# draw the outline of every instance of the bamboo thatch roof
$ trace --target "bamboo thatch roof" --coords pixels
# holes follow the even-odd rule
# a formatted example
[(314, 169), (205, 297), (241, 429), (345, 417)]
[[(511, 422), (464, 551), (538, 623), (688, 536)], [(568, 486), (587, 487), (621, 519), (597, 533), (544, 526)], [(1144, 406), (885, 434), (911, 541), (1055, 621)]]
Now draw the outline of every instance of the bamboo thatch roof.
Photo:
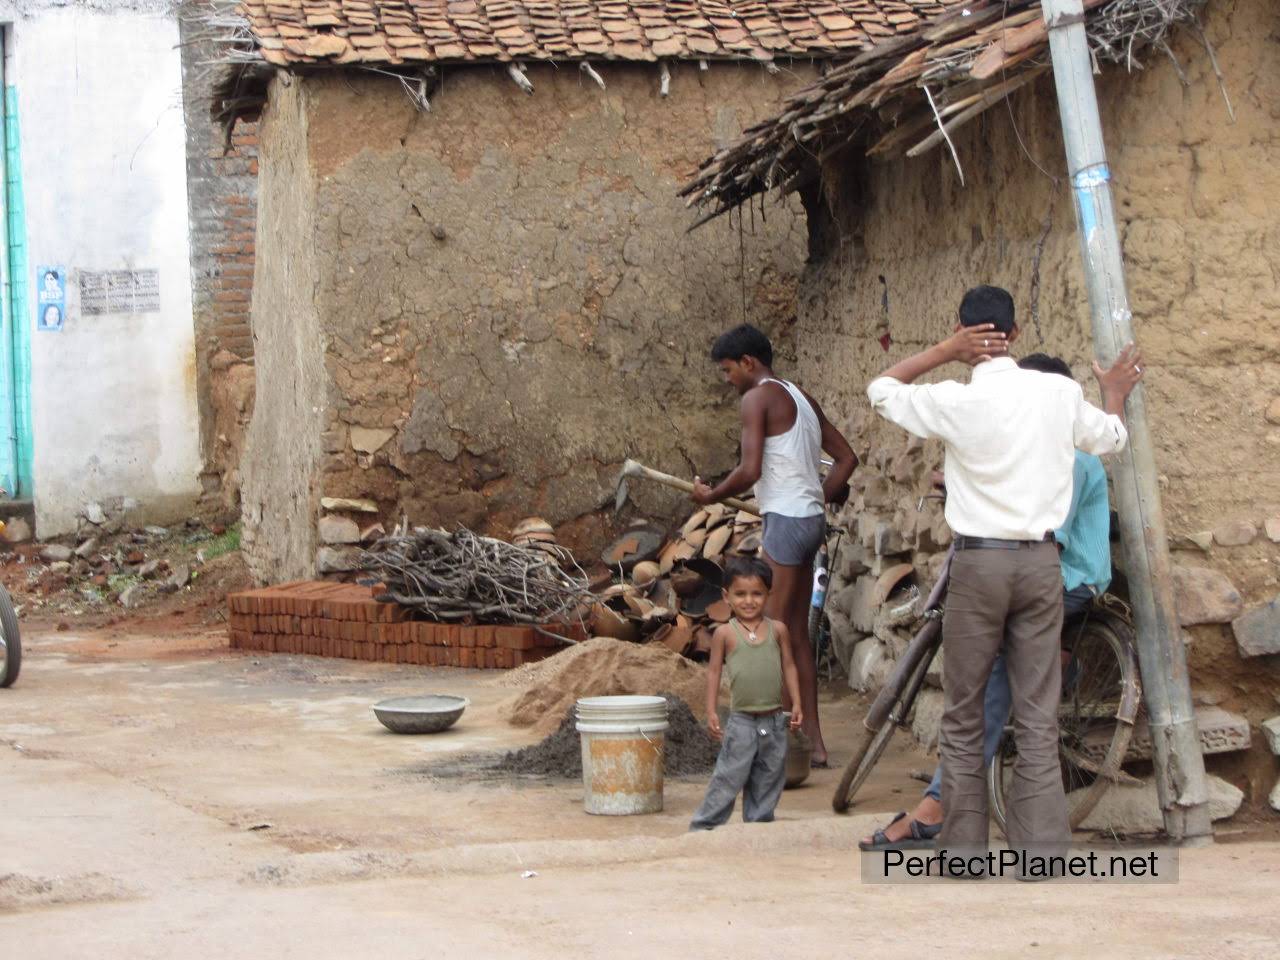
[[(756, 195), (775, 189), (784, 195), (796, 189), (823, 159), (854, 146), (873, 157), (916, 156), (946, 143), (954, 130), (1050, 70), (1047, 32), (1039, 0), (979, 0), (922, 24), (915, 33), (876, 45), (788, 98), (779, 114), (746, 130), (740, 138), (708, 159), (681, 192), (689, 204), (707, 209), (699, 224), (739, 206)], [(1086, 23), (1095, 59), (1134, 64), (1134, 51), (1154, 47), (1171, 55), (1165, 36), (1175, 22), (1193, 22), (1203, 0), (1085, 0)]]

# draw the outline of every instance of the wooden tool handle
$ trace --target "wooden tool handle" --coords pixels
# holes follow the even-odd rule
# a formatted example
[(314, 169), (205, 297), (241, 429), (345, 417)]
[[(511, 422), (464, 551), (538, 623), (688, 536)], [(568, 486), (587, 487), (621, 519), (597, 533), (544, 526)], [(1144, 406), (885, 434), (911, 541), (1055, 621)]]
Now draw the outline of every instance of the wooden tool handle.
[[(651, 480), (685, 492), (691, 493), (695, 487), (692, 482), (653, 469), (637, 463), (633, 468), (637, 474)], [(729, 497), (719, 501), (728, 506), (755, 515), (759, 515), (757, 507), (737, 498)]]

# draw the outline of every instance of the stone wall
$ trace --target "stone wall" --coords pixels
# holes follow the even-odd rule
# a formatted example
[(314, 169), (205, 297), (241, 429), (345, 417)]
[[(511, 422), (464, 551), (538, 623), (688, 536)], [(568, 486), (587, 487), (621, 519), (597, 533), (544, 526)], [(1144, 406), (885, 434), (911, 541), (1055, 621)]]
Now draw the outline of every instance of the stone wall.
[[(277, 145), (265, 129), (285, 123), (273, 101), (263, 125), (260, 262), (266, 257), (266, 229), (282, 203), (313, 203), (314, 304), (324, 358), (322, 495), (373, 500), (385, 526), (406, 515), (415, 523), (468, 526), (501, 534), (524, 515), (540, 514), (558, 527), (562, 541), (591, 553), (618, 524), (611, 512), (617, 470), (628, 455), (678, 474), (714, 475), (732, 466), (737, 438), (736, 401), (706, 356), (713, 335), (745, 318), (772, 331), (785, 348), (794, 314), (794, 289), (805, 256), (804, 221), (796, 202), (749, 217), (685, 233), (693, 218), (675, 194), (681, 182), (714, 147), (775, 108), (783, 94), (813, 75), (802, 66), (775, 77), (754, 65), (717, 64), (702, 73), (692, 64), (675, 69), (669, 98), (660, 98), (656, 68), (630, 65), (604, 69), (605, 91), (573, 67), (530, 67), (534, 95), (524, 95), (499, 68), (447, 72), (427, 114), (416, 111), (396, 82), (354, 73), (303, 80), (311, 197), (268, 188)], [(264, 354), (265, 326), (295, 340), (297, 304), (281, 302), (284, 277), (258, 266), (254, 307), (259, 387), (295, 373)], [(284, 551), (258, 537), (259, 576), (285, 579), (311, 572), (315, 556), (292, 538)], [(679, 497), (633, 482), (635, 510), (652, 516), (675, 512)], [(268, 490), (248, 472), (281, 470), (256, 454), (246, 465), (246, 489)], [(269, 513), (274, 500), (259, 498), (245, 509)], [(260, 394), (253, 427), (269, 413)]]
[[(1262, 0), (1209, 5), (1207, 24), (1238, 119), (1232, 123), (1202, 47), (1185, 38), (1174, 48), (1190, 82), (1184, 87), (1168, 60), (1157, 58), (1140, 74), (1110, 68), (1098, 80), (1137, 335), (1146, 358), (1146, 386), (1167, 522), (1177, 565), (1215, 568), (1233, 581), (1247, 608), (1271, 601), (1280, 580), (1280, 425), (1280, 298), (1273, 253), (1280, 238), (1280, 131), (1280, 74), (1275, 70), (1280, 12)], [(796, 337), (802, 379), (822, 393), (828, 414), (847, 429), (869, 464), (848, 518), (860, 533), (863, 555), (849, 554), (832, 598), (848, 646), (871, 628), (864, 604), (871, 576), (899, 560), (913, 563), (927, 588), (949, 537), (936, 504), (917, 514), (915, 506), (942, 454), (937, 444), (910, 443), (903, 432), (869, 415), (865, 384), (892, 362), (943, 337), (952, 325), (961, 293), (976, 282), (1000, 284), (1015, 294), (1023, 333), (1014, 355), (1043, 350), (1066, 358), (1092, 398), (1090, 321), (1052, 83), (1047, 77), (1006, 108), (994, 108), (955, 137), (967, 184), (961, 185), (950, 156), (942, 149), (918, 159), (868, 165), (837, 157), (824, 173), (823, 196), (810, 202), (813, 233), (821, 239), (802, 287)], [(1221, 704), (1258, 720), (1275, 712), (1276, 657), (1242, 658), (1228, 625), (1194, 626), (1189, 661), (1200, 702)], [(884, 662), (866, 645), (854, 669), (883, 673)], [(1274, 762), (1258, 755), (1251, 775), (1261, 788)]]

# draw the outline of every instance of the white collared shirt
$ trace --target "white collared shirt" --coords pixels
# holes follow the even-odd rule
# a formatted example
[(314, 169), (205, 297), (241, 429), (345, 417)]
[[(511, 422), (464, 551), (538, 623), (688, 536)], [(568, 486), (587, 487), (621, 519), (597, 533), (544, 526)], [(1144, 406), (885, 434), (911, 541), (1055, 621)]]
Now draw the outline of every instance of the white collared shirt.
[(945, 441), (946, 519), (954, 534), (1022, 540), (1039, 538), (1063, 525), (1070, 508), (1075, 448), (1097, 455), (1117, 452), (1128, 440), (1122, 421), (1087, 402), (1079, 385), (1065, 376), (1020, 369), (1012, 358), (1002, 357), (976, 365), (969, 384), (952, 381), (924, 385), (905, 384), (891, 377), (879, 377), (867, 387), (872, 405), (881, 415), (919, 437)]

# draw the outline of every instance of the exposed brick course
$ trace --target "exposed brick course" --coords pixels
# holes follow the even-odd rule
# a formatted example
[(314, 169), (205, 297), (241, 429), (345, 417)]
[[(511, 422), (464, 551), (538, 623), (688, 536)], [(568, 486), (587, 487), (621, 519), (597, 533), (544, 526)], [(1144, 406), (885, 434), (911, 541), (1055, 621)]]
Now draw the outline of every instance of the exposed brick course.
[[(393, 603), (380, 602), (370, 587), (321, 581), (298, 581), (232, 594), (228, 596), (230, 640), (233, 649), (314, 655), (395, 663), (489, 669), (505, 669), (540, 660), (554, 653), (560, 646), (556, 639), (527, 626), (458, 625), (409, 620), (410, 610)], [(586, 638), (582, 628), (557, 625), (551, 630), (574, 641)]]

